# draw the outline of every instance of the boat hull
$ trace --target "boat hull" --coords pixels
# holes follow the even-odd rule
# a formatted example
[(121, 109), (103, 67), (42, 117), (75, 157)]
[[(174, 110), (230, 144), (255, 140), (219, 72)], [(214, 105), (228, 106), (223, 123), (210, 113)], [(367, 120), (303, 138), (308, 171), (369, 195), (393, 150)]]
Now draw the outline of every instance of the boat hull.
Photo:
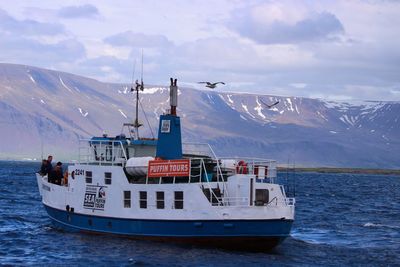
[(118, 235), (138, 239), (142, 239), (166, 242), (181, 243), (205, 246), (209, 246), (229, 249), (259, 251), (267, 251), (281, 243), (285, 238), (289, 236), (293, 220), (182, 220), (165, 220), (133, 219), (117, 218), (79, 214), (56, 209), (45, 205), (46, 210), (52, 220), (53, 225), (57, 228), (67, 231)]

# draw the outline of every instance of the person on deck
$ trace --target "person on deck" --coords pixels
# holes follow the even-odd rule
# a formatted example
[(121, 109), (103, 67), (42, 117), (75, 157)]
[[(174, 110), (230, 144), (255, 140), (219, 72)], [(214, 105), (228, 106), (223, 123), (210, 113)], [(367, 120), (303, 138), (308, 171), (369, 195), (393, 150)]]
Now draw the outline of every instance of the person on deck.
[(53, 168), (52, 163), (52, 159), (53, 159), (52, 155), (49, 155), (47, 160), (47, 164), (45, 170), (44, 175), (49, 174), (52, 172)]
[(47, 160), (43, 159), (42, 162), (41, 168), (40, 169), (39, 174), (43, 176), (46, 175), (47, 168), (47, 164), (48, 164)]
[(53, 156), (49, 155), (47, 160), (42, 159), (42, 164), (41, 166), (40, 173), (42, 176), (49, 175), (51, 172), (53, 168), (51, 163), (52, 161), (52, 157)]
[(57, 162), (56, 166), (55, 166), (54, 170), (51, 171), (49, 175), (49, 182), (52, 183), (56, 184), (61, 185), (61, 180), (63, 179), (62, 164), (61, 162)]

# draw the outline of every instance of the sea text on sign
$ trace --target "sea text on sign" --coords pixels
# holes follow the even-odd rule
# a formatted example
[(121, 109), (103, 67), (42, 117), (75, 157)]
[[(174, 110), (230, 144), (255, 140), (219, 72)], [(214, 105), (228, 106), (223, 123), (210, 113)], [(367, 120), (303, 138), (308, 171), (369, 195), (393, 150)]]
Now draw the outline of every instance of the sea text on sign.
[(83, 208), (87, 209), (104, 210), (105, 206), (106, 198), (106, 190), (105, 192), (106, 187), (102, 186), (88, 185), (86, 188), (86, 190), (84, 198)]
[(148, 177), (169, 177), (178, 176), (176, 177), (185, 176), (189, 176), (190, 172), (190, 161), (185, 159), (186, 160), (160, 160), (150, 161), (148, 167)]

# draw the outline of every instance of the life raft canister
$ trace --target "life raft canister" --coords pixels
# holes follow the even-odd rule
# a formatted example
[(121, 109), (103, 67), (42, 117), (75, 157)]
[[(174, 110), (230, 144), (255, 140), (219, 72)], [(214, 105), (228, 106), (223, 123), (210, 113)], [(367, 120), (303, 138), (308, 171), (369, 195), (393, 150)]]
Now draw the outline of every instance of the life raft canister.
[(239, 161), (236, 168), (236, 172), (239, 174), (247, 174), (248, 170), (247, 167), (247, 163), (245, 161), (241, 160), (242, 161)]
[[(257, 164), (254, 168), (254, 174), (256, 177), (257, 178), (263, 179), (268, 177), (268, 166), (258, 165)], [(261, 170), (264, 169), (264, 171)]]

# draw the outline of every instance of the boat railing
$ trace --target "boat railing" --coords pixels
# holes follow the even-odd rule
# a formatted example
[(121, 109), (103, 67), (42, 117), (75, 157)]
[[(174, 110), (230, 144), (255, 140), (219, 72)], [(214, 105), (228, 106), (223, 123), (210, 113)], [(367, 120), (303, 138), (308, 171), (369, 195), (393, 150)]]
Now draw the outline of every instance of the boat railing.
[(242, 207), (249, 206), (249, 198), (247, 197), (222, 197), (221, 200), (221, 204), (222, 202), (223, 206), (231, 206)]
[[(250, 206), (249, 199), (248, 197), (220, 197), (219, 200), (218, 204), (213, 205), (216, 206), (225, 206), (246, 207)], [(295, 199), (293, 198), (284, 198), (283, 200), (279, 200), (276, 196), (268, 202), (260, 206), (294, 206), (295, 204)]]
[(228, 172), (232, 174), (239, 174), (254, 175), (258, 179), (264, 179), (268, 178), (270, 183), (274, 183), (274, 179), (276, 178), (277, 174), (276, 165), (276, 161), (274, 160), (255, 158), (241, 158), (237, 157), (233, 158), (226, 158), (224, 157), (219, 159), (221, 163), (221, 168), (223, 172)]
[(104, 165), (110, 165), (112, 166), (117, 165), (119, 166), (124, 165), (127, 160), (126, 153), (121, 140), (101, 140), (83, 139), (79, 139), (79, 164)]
[(196, 143), (184, 142), (186, 143), (182, 143), (182, 151), (184, 155), (188, 155), (198, 157), (208, 157), (213, 159), (217, 159), (216, 155), (210, 145), (206, 143)]

